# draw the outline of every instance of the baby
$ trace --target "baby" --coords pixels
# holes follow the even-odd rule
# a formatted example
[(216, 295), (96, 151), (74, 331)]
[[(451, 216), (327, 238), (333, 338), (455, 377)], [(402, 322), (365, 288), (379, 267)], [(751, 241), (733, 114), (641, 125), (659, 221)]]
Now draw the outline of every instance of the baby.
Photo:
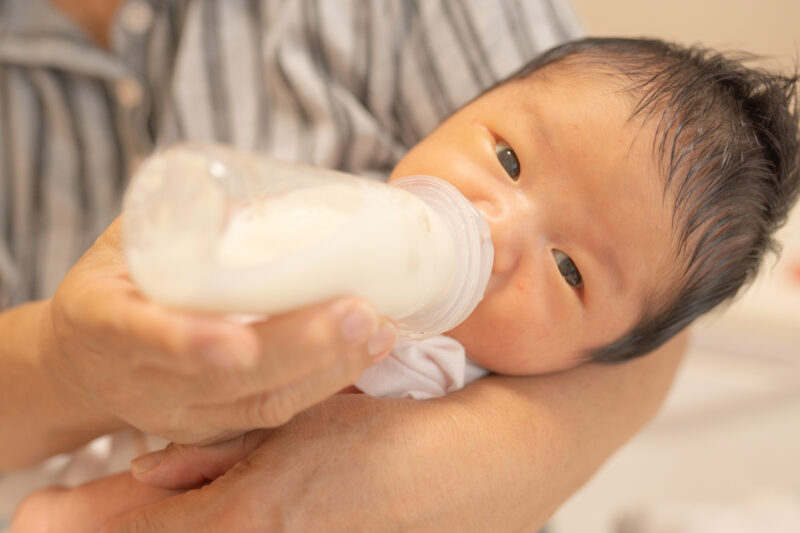
[[(391, 179), (417, 173), (438, 176), (451, 182), (484, 214), (490, 226), (496, 257), (485, 297), (471, 316), (442, 340), (441, 350), (463, 350), (472, 362), (494, 373), (529, 375), (567, 369), (589, 361), (622, 362), (652, 351), (707, 311), (732, 298), (754, 276), (765, 253), (778, 247), (772, 237), (797, 197), (800, 186), (795, 79), (769, 75), (707, 51), (683, 48), (653, 40), (585, 39), (554, 48), (456, 112), (416, 146), (396, 166)], [(72, 505), (89, 504), (95, 521), (135, 505), (133, 493), (103, 489), (103, 501), (94, 501), (99, 484), (61, 493)], [(129, 487), (130, 477), (103, 480), (107, 486)], [(80, 524), (51, 515), (54, 523), (65, 523), (70, 531), (81, 531)]]
[[(395, 168), (391, 178), (414, 174), (429, 174), (447, 179), (472, 201), (489, 221), (496, 255), (486, 297), (470, 317), (447, 335), (461, 344), (472, 361), (496, 373), (529, 375), (567, 369), (586, 361), (621, 362), (652, 351), (699, 316), (731, 298), (755, 275), (765, 251), (777, 248), (771, 234), (782, 224), (799, 191), (798, 138), (793, 79), (774, 77), (704, 50), (686, 49), (652, 40), (589, 39), (560, 46), (537, 58), (512, 77), (460, 109), (410, 151)], [(368, 387), (388, 364), (397, 372), (414, 366), (393, 360), (414, 348), (404, 346), (386, 361), (367, 370), (360, 380)], [(383, 387), (399, 395), (389, 375), (382, 376)]]

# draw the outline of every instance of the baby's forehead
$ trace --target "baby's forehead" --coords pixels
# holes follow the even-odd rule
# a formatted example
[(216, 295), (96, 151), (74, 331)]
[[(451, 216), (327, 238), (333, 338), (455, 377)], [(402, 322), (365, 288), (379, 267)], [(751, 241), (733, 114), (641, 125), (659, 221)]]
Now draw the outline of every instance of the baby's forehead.
[(498, 116), (502, 120), (531, 120), (524, 111), (529, 108), (546, 107), (551, 120), (561, 120), (579, 123), (583, 120), (599, 121), (596, 116), (581, 117), (581, 113), (600, 110), (608, 115), (599, 125), (609, 136), (624, 130), (635, 130), (635, 135), (631, 136), (631, 142), (645, 146), (655, 157), (654, 161), (661, 162), (663, 154), (658, 149), (666, 132), (660, 121), (663, 109), (658, 102), (642, 102), (647, 95), (623, 73), (609, 66), (592, 64), (585, 68), (580, 63), (570, 62), (566, 59), (520, 77), (513, 77), (484, 94), (498, 96), (490, 106), (490, 113), (495, 107), (515, 108), (522, 113), (510, 113)]
[(587, 56), (579, 54), (574, 54), (544, 65), (534, 70), (510, 76), (507, 80), (499, 85), (507, 83), (539, 83), (545, 86), (552, 85), (562, 86), (576, 83), (587, 84), (595, 87), (600, 91), (615, 90), (625, 92), (635, 92), (636, 87), (641, 87), (641, 80), (636, 79), (623, 67), (623, 63), (610, 57)]
[[(647, 97), (640, 84), (635, 83), (623, 73), (609, 66), (592, 64), (585, 68), (580, 65), (564, 61), (553, 64), (519, 77), (513, 76), (480, 96), (502, 95), (494, 101), (494, 105), (511, 106), (523, 109), (542, 100), (557, 110), (568, 114), (582, 100), (591, 99), (604, 109), (612, 109), (616, 112), (624, 114), (625, 122), (641, 124), (652, 119), (656, 113), (647, 113), (652, 110), (643, 99)], [(566, 95), (566, 98), (552, 99), (558, 95)], [(658, 107), (658, 102), (651, 102), (653, 108)], [(656, 132), (642, 132), (642, 136), (646, 134)]]

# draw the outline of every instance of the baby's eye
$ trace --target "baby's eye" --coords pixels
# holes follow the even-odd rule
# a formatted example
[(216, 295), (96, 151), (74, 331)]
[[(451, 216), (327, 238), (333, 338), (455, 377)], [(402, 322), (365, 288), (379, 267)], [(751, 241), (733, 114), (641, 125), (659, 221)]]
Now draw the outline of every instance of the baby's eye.
[(510, 177), (516, 182), (518, 178), (521, 170), (520, 163), (514, 151), (507, 143), (500, 141), (495, 146), (497, 157), (499, 161)]
[(572, 287), (577, 288), (582, 285), (582, 278), (580, 273), (571, 258), (562, 252), (554, 249), (553, 251), (553, 255), (557, 264), (559, 271), (567, 283)]

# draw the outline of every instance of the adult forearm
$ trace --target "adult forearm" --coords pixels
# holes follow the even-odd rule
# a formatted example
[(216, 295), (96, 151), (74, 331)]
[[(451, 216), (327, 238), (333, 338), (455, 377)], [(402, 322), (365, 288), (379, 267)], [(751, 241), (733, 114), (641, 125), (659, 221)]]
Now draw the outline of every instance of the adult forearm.
[[(497, 532), (534, 531), (545, 524), (558, 507), (590, 478), (600, 465), (652, 417), (664, 399), (686, 345), (683, 336), (657, 352), (621, 366), (589, 365), (558, 374), (525, 378), (488, 377), (455, 394), (429, 402), (400, 402), (376, 414), (363, 404), (359, 429), (364, 442), (360, 451), (364, 472), (353, 497), (376, 496), (370, 507), (370, 531), (391, 531), (389, 524), (402, 524), (401, 531), (426, 531)], [(316, 512), (306, 504), (297, 513)], [(380, 467), (365, 466), (381, 460)]]
[(49, 309), (49, 299), (23, 305), (0, 313), (0, 418), (0, 471), (33, 464), (53, 454), (74, 448), (96, 436), (119, 427), (119, 422), (110, 417), (94, 412), (81, 402), (79, 395), (68, 387), (44, 364), (46, 351), (55, 349), (52, 340), (52, 325)]
[[(441, 399), (442, 416), (449, 412), (459, 412), (475, 420), (447, 429), (454, 437), (460, 425), (476, 433), (460, 435), (451, 448), (452, 469), (462, 462), (460, 480), (457, 484), (452, 473), (448, 485), (457, 489), (442, 492), (441, 496), (451, 500), (438, 521), (423, 529), (433, 531), (454, 521), (456, 514), (463, 516), (465, 530), (484, 531), (532, 531), (544, 524), (561, 504), (588, 480), (604, 461), (645, 424), (655, 413), (665, 397), (685, 349), (686, 338), (682, 336), (655, 353), (636, 361), (617, 366), (587, 365), (564, 373), (523, 379), (491, 377), (457, 395)], [(479, 446), (463, 441), (478, 440)]]

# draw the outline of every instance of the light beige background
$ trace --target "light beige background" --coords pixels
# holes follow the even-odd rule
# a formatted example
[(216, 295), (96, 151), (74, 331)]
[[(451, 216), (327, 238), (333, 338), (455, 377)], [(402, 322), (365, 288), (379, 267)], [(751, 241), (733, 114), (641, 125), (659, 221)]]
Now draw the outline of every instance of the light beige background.
[[(726, 311), (695, 326), (691, 350), (663, 411), (649, 426), (602, 468), (592, 481), (558, 512), (547, 533), (800, 533), (800, 279), (793, 278), (795, 269), (800, 269), (800, 209), (796, 209), (788, 225), (780, 234), (786, 248), (778, 264), (773, 260), (747, 295)], [(745, 51), (767, 57), (758, 63), (768, 68), (791, 71), (800, 53), (800, 0), (570, 0), (590, 36), (652, 36), (685, 43), (699, 43), (719, 49)]]
[(589, 33), (594, 35), (653, 36), (685, 43), (700, 43), (723, 49), (735, 49), (778, 58), (784, 65), (791, 66), (800, 46), (800, 0), (575, 0), (571, 0), (572, 5)]

